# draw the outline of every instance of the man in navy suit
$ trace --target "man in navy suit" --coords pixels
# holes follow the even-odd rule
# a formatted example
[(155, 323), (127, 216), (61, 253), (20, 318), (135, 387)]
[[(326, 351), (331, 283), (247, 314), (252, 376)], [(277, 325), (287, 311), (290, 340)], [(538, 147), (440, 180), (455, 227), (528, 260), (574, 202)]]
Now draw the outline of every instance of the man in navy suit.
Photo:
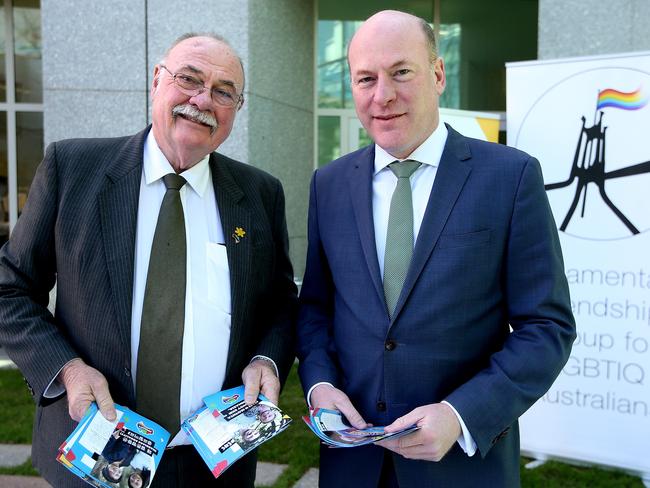
[(468, 486), (510, 487), (519, 485), (519, 436), (517, 420), (551, 385), (568, 358), (575, 331), (557, 232), (544, 190), (540, 166), (535, 159), (518, 150), (464, 137), (439, 121), (438, 102), (445, 86), (444, 61), (436, 55), (434, 33), (425, 20), (397, 11), (383, 11), (369, 18), (352, 38), (348, 53), (353, 98), (360, 121), (375, 142), (316, 171), (311, 184), (307, 265), (301, 293), (298, 339), (301, 380), (311, 407), (339, 409), (355, 427), (386, 425), (389, 432), (417, 423), (417, 432), (372, 446), (349, 449), (321, 449), (320, 482), (322, 487), (399, 487)]

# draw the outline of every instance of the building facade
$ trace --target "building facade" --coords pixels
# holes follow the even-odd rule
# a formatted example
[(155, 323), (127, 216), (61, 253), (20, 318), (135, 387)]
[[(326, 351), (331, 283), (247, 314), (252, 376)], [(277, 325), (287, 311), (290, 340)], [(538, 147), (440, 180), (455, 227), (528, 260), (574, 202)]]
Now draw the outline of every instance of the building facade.
[(232, 135), (220, 149), (224, 154), (267, 170), (282, 180), (286, 191), (291, 253), (298, 280), (304, 269), (308, 188), (313, 169), (369, 141), (354, 114), (345, 59), (346, 45), (359, 23), (377, 10), (391, 8), (412, 12), (430, 21), (436, 28), (440, 53), (446, 61), (448, 84), (441, 106), (454, 109), (503, 113), (505, 109), (505, 62), (513, 61), (650, 50), (650, 33), (645, 24), (650, 15), (650, 3), (646, 0), (494, 0), (486, 3), (473, 0), (237, 0), (196, 1), (146, 0), (1, 0), (1, 21), (0, 98), (0, 195), (2, 202), (0, 241), (5, 240), (20, 213), (35, 170), (48, 143), (64, 138), (121, 136), (141, 131), (150, 121), (149, 90), (153, 68), (171, 42), (183, 32), (218, 32), (227, 38), (240, 53), (246, 68), (246, 103), (238, 115)]

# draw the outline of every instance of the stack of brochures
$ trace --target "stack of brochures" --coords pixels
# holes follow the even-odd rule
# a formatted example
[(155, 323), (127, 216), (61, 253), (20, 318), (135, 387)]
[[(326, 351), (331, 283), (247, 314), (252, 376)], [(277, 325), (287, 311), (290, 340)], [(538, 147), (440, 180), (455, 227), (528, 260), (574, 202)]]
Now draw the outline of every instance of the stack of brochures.
[[(122, 488), (134, 486), (146, 488), (150, 485), (171, 435), (156, 423), (125, 407), (116, 404), (117, 418), (113, 423), (106, 420), (93, 402), (77, 427), (59, 448), (57, 460), (84, 481), (98, 488)], [(216, 478), (235, 462), (252, 450), (284, 430), (292, 420), (264, 396), (260, 394), (255, 404), (247, 405), (244, 401), (244, 385), (210, 395), (204, 398), (205, 405), (182, 423), (182, 428), (189, 436), (193, 444)]]
[(129, 486), (136, 486), (146, 488), (150, 485), (169, 439), (169, 433), (156, 423), (125, 407), (115, 404), (117, 419), (111, 422), (105, 419), (94, 402), (74, 431), (59, 448), (57, 460), (72, 472), (91, 485), (103, 488), (119, 488)]
[(183, 422), (182, 427), (189, 436), (192, 442), (215, 477), (219, 476), (235, 462), (252, 450), (284, 430), (292, 420), (264, 396), (260, 394), (255, 404), (247, 405), (244, 401), (244, 385), (211, 395), (204, 398), (205, 406)]
[(331, 447), (355, 447), (370, 444), (385, 439), (398, 437), (410, 433), (419, 428), (415, 425), (411, 426), (397, 432), (391, 433), (386, 433), (383, 427), (370, 427), (362, 429), (357, 429), (351, 426), (338, 410), (318, 409), (310, 409), (310, 416), (303, 416), (303, 420), (312, 431), (326, 444)]

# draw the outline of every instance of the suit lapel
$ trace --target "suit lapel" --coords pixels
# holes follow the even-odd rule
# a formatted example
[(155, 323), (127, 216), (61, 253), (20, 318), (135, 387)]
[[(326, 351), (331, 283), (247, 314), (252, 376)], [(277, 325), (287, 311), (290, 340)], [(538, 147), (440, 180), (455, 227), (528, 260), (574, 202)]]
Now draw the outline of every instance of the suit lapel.
[(383, 282), (380, 273), (375, 242), (374, 225), (372, 205), (372, 184), (374, 168), (374, 144), (362, 151), (351, 167), (348, 180), (353, 209), (360, 237), (360, 241), (364, 256), (374, 287), (383, 304), (384, 302)]
[(412, 259), (402, 292), (394, 313), (392, 323), (399, 314), (431, 254), (449, 216), (471, 171), (470, 166), (464, 162), (471, 158), (471, 153), (464, 137), (447, 125), (448, 131), (448, 136), (437, 172), (414, 250)]
[(245, 303), (246, 291), (251, 284), (249, 282), (252, 271), (251, 266), (251, 238), (239, 239), (235, 232), (238, 227), (245, 231), (251, 228), (251, 217), (250, 210), (244, 203), (245, 194), (233, 177), (228, 161), (217, 153), (212, 153), (210, 157), (210, 165), (213, 183), (220, 217), (224, 235), (229, 267), (231, 294), (231, 329), (228, 358), (226, 368), (226, 378), (231, 370), (237, 354), (240, 349), (240, 343), (243, 333), (242, 329), (245, 318), (246, 311), (250, 304)]
[(127, 351), (130, 359), (131, 343), (130, 330), (133, 287), (135, 240), (144, 144), (149, 128), (130, 138), (120, 147), (115, 148), (116, 153), (113, 164), (107, 169), (105, 182), (99, 195), (99, 208), (102, 238), (104, 244), (108, 273), (117, 316), (118, 334), (122, 343), (123, 351)]

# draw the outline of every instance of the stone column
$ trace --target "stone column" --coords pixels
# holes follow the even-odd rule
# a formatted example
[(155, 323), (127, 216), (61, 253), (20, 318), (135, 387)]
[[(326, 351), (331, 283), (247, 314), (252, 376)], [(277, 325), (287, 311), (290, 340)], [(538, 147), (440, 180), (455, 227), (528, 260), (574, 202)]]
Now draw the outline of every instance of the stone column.
[(647, 27), (647, 22), (650, 17), (650, 3), (646, 0), (618, 0), (614, 2), (603, 2), (599, 0), (539, 0), (538, 58), (543, 59), (631, 52), (636, 51), (650, 50), (650, 31)]

